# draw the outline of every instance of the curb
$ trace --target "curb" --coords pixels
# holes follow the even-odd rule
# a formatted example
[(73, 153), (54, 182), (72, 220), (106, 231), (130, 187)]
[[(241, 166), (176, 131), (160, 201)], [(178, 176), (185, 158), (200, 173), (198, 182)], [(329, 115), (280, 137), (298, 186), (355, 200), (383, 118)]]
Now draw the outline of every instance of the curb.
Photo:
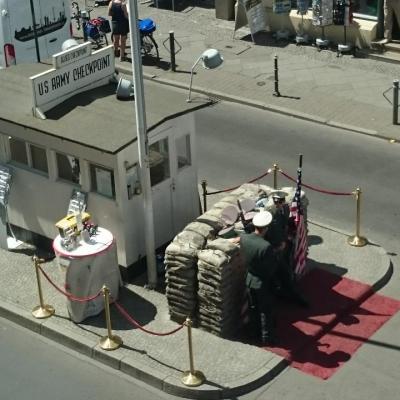
[[(129, 356), (117, 352), (109, 352), (101, 349), (97, 341), (64, 329), (60, 330), (60, 326), (49, 319), (38, 320), (28, 311), (0, 297), (0, 316), (12, 321), (55, 342), (89, 357), (146, 383), (160, 390), (173, 395), (195, 399), (212, 400), (240, 396), (254, 390), (270, 381), (290, 365), (284, 358), (273, 355), (262, 367), (233, 382), (229, 382), (223, 387), (208, 380), (201, 387), (191, 388), (184, 386), (176, 376), (158, 370)], [(324, 327), (314, 337), (318, 339), (338, 323), (343, 316), (359, 305), (375, 292), (384, 286), (391, 278), (393, 271), (393, 265), (385, 249), (379, 246), (379, 252), (382, 256), (380, 269), (385, 272), (367, 289), (361, 293), (356, 300), (343, 309)], [(310, 223), (346, 236), (350, 235), (332, 227), (311, 221)], [(299, 349), (295, 352), (301, 352), (307, 344)]]
[[(319, 117), (315, 115), (305, 113), (288, 108), (265, 103), (256, 101), (238, 96), (228, 94), (203, 88), (204, 87), (192, 86), (192, 91), (209, 97), (215, 99), (231, 102), (284, 115), (291, 116), (295, 118), (341, 129), (373, 137), (384, 140), (396, 140), (390, 137), (380, 134), (376, 130), (372, 130), (348, 124), (338, 122)], [(151, 81), (181, 89), (188, 90), (189, 86), (185, 84), (152, 74), (148, 73), (143, 73), (143, 78)], [(128, 67), (116, 63), (116, 70), (125, 74), (131, 74), (132, 70)]]
[(283, 358), (273, 355), (260, 370), (251, 372), (243, 378), (229, 383), (223, 387), (207, 380), (202, 386), (194, 388), (185, 387), (177, 377), (159, 371), (143, 363), (138, 366), (138, 360), (128, 356), (120, 355), (116, 352), (110, 352), (100, 349), (98, 343), (82, 335), (78, 335), (74, 332), (65, 330), (65, 328), (61, 331), (59, 325), (48, 319), (35, 319), (30, 312), (15, 305), (6, 300), (0, 298), (0, 316), (70, 349), (82, 354), (141, 381), (161, 391), (174, 395), (193, 399), (216, 400), (247, 394), (273, 379), (288, 366), (288, 362)]

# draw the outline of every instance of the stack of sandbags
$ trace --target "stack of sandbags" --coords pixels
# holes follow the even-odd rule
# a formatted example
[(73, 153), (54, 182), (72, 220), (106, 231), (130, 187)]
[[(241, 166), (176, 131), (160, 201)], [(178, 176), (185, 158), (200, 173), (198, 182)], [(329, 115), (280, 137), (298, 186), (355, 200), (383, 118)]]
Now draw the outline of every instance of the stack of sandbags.
[(188, 317), (195, 319), (197, 311), (197, 252), (204, 247), (207, 239), (213, 236), (213, 228), (208, 225), (197, 222), (192, 222), (180, 233), (174, 239), (166, 249), (165, 256), (166, 278), (166, 295), (169, 307), (169, 311), (171, 319), (181, 323)]
[(215, 240), (207, 242), (207, 248), (198, 252), (198, 321), (200, 327), (219, 336), (228, 338), (236, 336), (241, 327), (241, 313), (245, 297), (245, 270), (242, 260), (240, 256), (239, 247), (226, 239), (219, 238)]

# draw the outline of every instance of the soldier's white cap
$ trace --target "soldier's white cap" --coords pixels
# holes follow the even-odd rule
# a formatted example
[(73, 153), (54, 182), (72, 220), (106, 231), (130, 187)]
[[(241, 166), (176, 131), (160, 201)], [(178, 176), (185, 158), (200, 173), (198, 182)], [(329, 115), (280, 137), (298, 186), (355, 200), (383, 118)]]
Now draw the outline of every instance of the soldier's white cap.
[(284, 191), (278, 191), (280, 190), (271, 192), (272, 198), (275, 199), (286, 199), (286, 198), (288, 195), (288, 193)]
[(256, 214), (253, 218), (252, 222), (255, 227), (265, 227), (269, 225), (271, 223), (272, 219), (273, 218), (271, 213), (267, 211), (261, 211), (257, 213)]

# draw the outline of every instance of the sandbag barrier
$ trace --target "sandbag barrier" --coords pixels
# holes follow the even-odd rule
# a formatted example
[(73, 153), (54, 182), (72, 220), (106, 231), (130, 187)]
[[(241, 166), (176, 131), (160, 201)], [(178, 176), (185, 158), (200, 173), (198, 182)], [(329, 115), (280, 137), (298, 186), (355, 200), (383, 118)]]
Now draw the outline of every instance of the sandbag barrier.
[[(361, 215), (361, 197), (362, 191), (358, 186), (353, 192), (342, 192), (332, 191), (316, 187), (308, 184), (302, 183), (302, 187), (304, 187), (317, 192), (330, 195), (343, 196), (349, 196), (354, 195), (356, 202), (356, 234), (348, 237), (347, 242), (349, 244), (356, 247), (360, 247), (364, 246), (368, 243), (368, 239), (360, 235)], [(295, 179), (278, 167), (278, 164), (274, 164), (272, 168), (269, 169), (264, 173), (258, 177), (251, 180), (245, 183), (253, 183), (268, 175), (273, 171), (273, 188), (278, 189), (278, 180), (277, 178), (278, 172), (292, 182), (297, 183), (297, 179)], [(242, 185), (238, 185), (234, 187), (210, 192), (207, 191), (207, 181), (203, 179), (201, 183), (203, 194), (202, 192), (203, 202), (203, 213), (207, 211), (207, 196), (233, 191)]]
[(72, 301), (81, 302), (88, 302), (96, 299), (102, 294), (104, 298), (104, 306), (107, 330), (107, 335), (100, 338), (99, 345), (103, 350), (109, 351), (118, 349), (123, 343), (123, 340), (118, 336), (112, 333), (110, 313), (110, 299), (121, 315), (132, 325), (145, 333), (157, 336), (168, 336), (176, 333), (186, 326), (188, 334), (189, 360), (189, 370), (183, 372), (181, 380), (184, 385), (193, 387), (202, 385), (206, 379), (202, 372), (194, 369), (194, 363), (192, 337), (191, 329), (193, 324), (191, 319), (187, 317), (184, 323), (172, 330), (167, 332), (156, 332), (145, 328), (131, 316), (122, 305), (110, 296), (110, 291), (105, 284), (95, 295), (84, 297), (78, 297), (57, 286), (39, 264), (46, 262), (35, 255), (32, 259), (34, 263), (39, 296), (39, 305), (32, 310), (32, 315), (36, 318), (47, 318), (52, 316), (55, 312), (54, 307), (44, 303), (40, 275), (41, 272), (46, 279), (57, 291), (65, 296)]

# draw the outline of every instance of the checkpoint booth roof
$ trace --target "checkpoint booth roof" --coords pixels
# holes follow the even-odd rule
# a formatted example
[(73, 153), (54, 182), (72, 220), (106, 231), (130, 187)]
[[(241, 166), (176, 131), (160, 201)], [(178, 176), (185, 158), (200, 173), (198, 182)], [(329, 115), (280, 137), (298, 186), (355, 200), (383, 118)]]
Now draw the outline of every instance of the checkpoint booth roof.
[[(38, 64), (22, 64), (0, 71), (0, 164), (10, 168), (13, 176), (7, 204), (7, 220), (0, 229), (4, 231), (8, 223), (27, 240), (33, 232), (53, 240), (57, 232), (54, 224), (66, 215), (72, 194), (78, 192), (85, 192), (86, 208), (92, 216), (95, 223), (111, 231), (117, 240), (119, 266), (127, 267), (135, 263), (145, 254), (143, 210), (143, 196), (141, 192), (140, 175), (134, 101), (121, 101), (116, 98), (116, 84), (109, 83), (72, 96), (54, 107), (44, 112), (46, 119), (39, 118), (32, 113), (32, 83), (30, 78), (52, 68), (48, 65)], [(209, 100), (199, 98), (195, 103), (187, 103), (184, 92), (145, 80), (146, 114), (150, 152), (150, 170), (153, 199), (156, 247), (163, 245), (199, 214), (195, 141), (195, 127), (193, 111), (209, 105)]]

